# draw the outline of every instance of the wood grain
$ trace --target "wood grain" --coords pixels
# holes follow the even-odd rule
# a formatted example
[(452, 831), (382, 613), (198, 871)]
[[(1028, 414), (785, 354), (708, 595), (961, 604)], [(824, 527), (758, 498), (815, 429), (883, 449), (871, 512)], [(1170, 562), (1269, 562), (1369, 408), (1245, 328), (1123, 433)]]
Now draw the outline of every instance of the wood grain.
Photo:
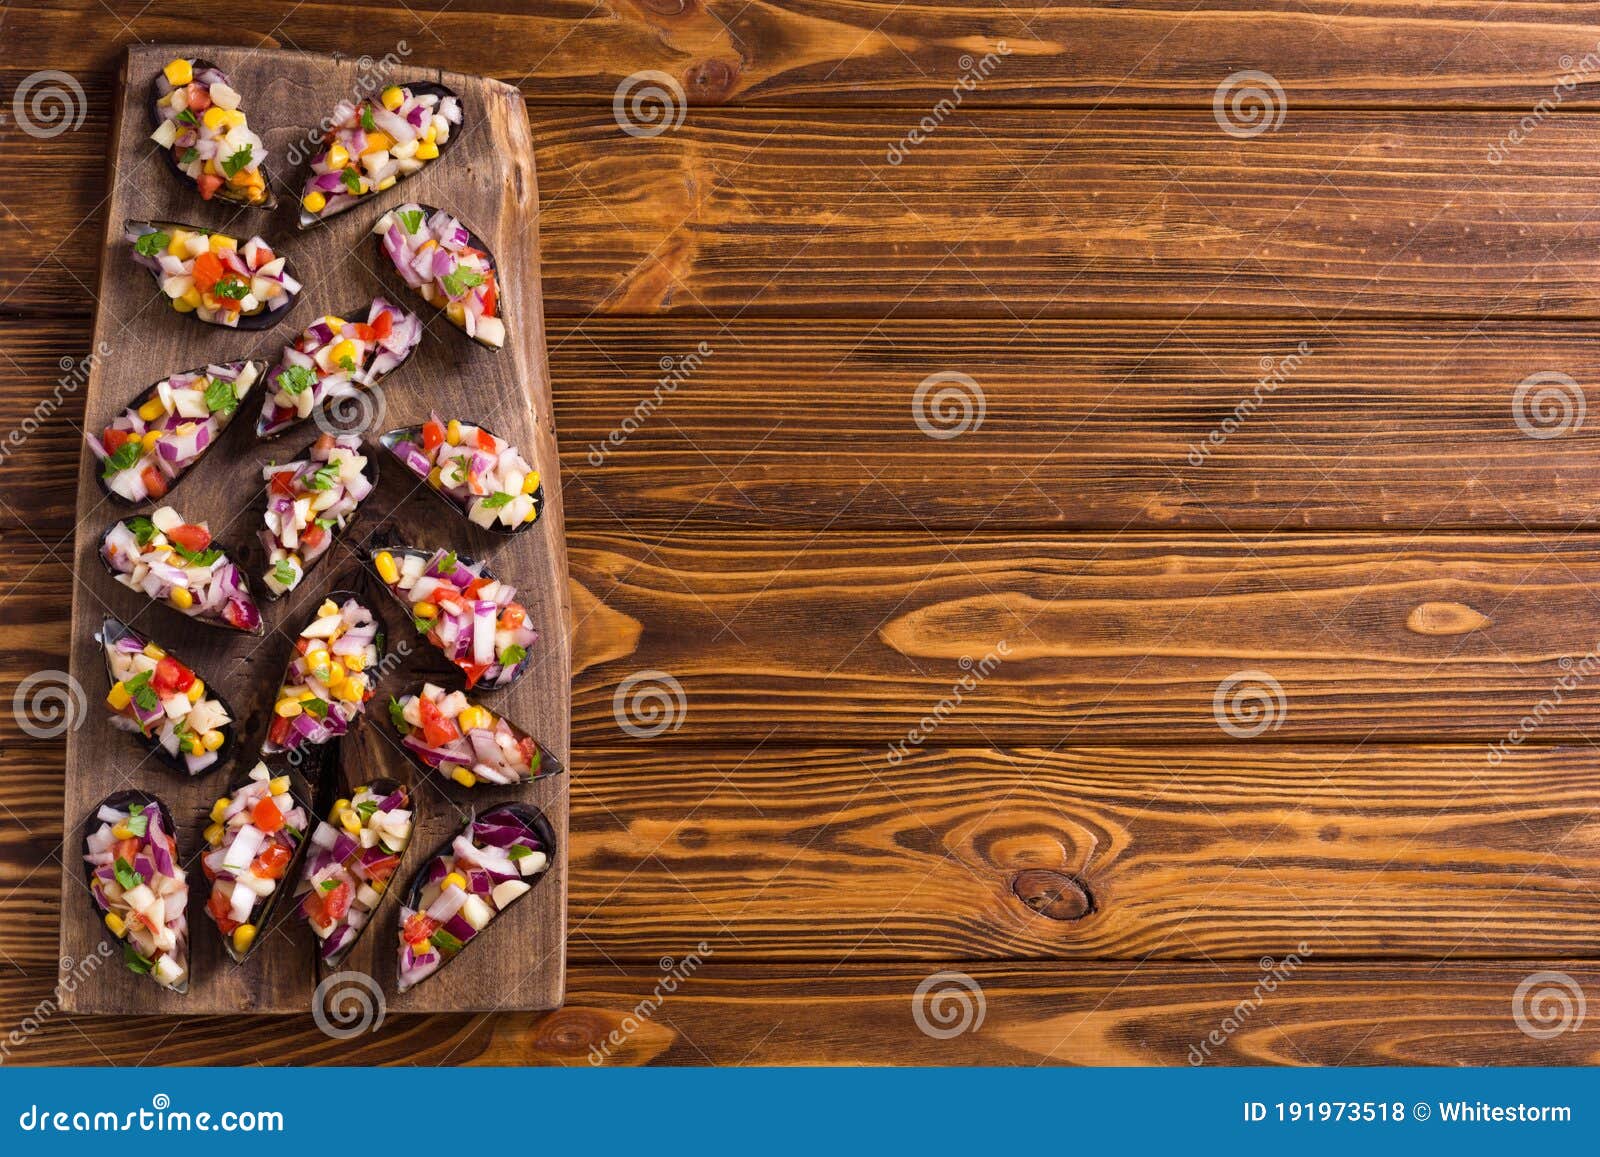
[[(520, 86), (530, 100), (608, 104), (621, 80), (642, 69), (664, 70), (679, 80), (692, 107), (720, 103), (926, 106), (950, 96), (972, 58), (1005, 42), (1011, 54), (963, 99), (979, 105), (1121, 104), (1210, 106), (1217, 83), (1241, 68), (1268, 71), (1282, 84), (1293, 108), (1331, 102), (1389, 105), (1504, 104), (1521, 111), (1560, 90), (1571, 103), (1592, 103), (1590, 89), (1569, 79), (1595, 41), (1600, 7), (1591, 2), (1499, 4), (1470, 0), (1444, 5), (1375, 0), (1356, 9), (1328, 0), (1310, 3), (1147, 0), (1135, 8), (1108, 8), (1084, 3), (1015, 5), (993, 0), (886, 7), (859, 0), (743, 3), (739, 0), (624, 0), (598, 14), (586, 3), (519, 5), (504, 0), (411, 0), (403, 7), (358, 3), (338, 6), (265, 0), (230, 14), (217, 34), (232, 43), (373, 54), (404, 40), (410, 64), (490, 75)], [(13, 68), (89, 71), (105, 67), (111, 51), (132, 39), (168, 41), (191, 37), (196, 21), (211, 28), (215, 12), (195, 0), (161, 0), (110, 22), (91, 0), (12, 0)], [(85, 18), (101, 22), (93, 38), (79, 35)]]
[[(530, 671), (495, 703), (565, 761), (568, 754), (566, 691), (570, 676), (561, 512), (556, 502), (533, 531), (507, 540), (450, 520), (391, 464), (379, 466), (380, 485), (331, 552), (291, 597), (263, 605), (264, 638), (200, 626), (117, 585), (96, 557), (100, 534), (129, 509), (108, 502), (94, 483), (95, 460), (85, 448), (77, 482), (70, 672), (96, 707), (67, 739), (64, 860), (76, 868), (82, 822), (109, 792), (132, 785), (158, 793), (173, 811), (181, 851), (194, 853), (209, 804), (253, 764), (295, 631), (328, 590), (355, 587), (389, 623), (394, 644), (408, 637), (386, 595), (361, 582), (355, 544), (391, 520), (403, 542), (452, 547), (486, 560), (517, 587), (541, 636)], [(292, 255), (313, 301), (264, 334), (229, 333), (170, 315), (145, 273), (130, 262), (121, 236), (124, 219), (215, 221), (166, 171), (145, 140), (147, 80), (175, 55), (211, 58), (242, 91), (258, 94), (251, 111), (269, 148), (280, 150), (300, 128), (283, 116), (295, 97), (327, 109), (355, 88), (354, 66), (298, 53), (239, 53), (202, 46), (130, 48), (114, 181), (107, 216), (94, 345), (115, 351), (95, 362), (84, 388), (86, 420), (99, 429), (151, 380), (240, 350), (272, 359), (312, 316), (358, 308), (385, 287), (350, 250), (368, 247), (373, 209), (353, 211), (328, 226), (293, 237)], [(368, 434), (421, 421), (435, 408), (477, 418), (499, 431), (551, 474), (550, 492), (559, 492), (538, 292), (537, 198), (522, 100), (506, 86), (467, 77), (409, 72), (397, 78), (441, 80), (457, 90), (478, 128), (465, 130), (444, 167), (407, 184), (406, 195), (440, 201), (469, 222), (497, 255), (511, 340), (498, 354), (473, 347), (448, 326), (435, 323), (412, 359), (366, 399)], [(389, 989), (395, 1008), (460, 1011), (498, 1002), (539, 1009), (560, 1004), (564, 972), (566, 780), (557, 776), (524, 790), (474, 794), (476, 807), (516, 797), (544, 810), (558, 834), (554, 869), (481, 945), (462, 955), (437, 981), (392, 995), (398, 903), (385, 904), (358, 948), (361, 962)], [(99, 705), (105, 682), (103, 653), (92, 635), (111, 612), (183, 656), (240, 711), (241, 748), (233, 767), (184, 782), (164, 770), (109, 724)], [(69, 1007), (90, 1012), (202, 1014), (234, 1010), (303, 1012), (311, 1005), (314, 945), (283, 912), (247, 965), (232, 967), (203, 908), (206, 892), (197, 867), (191, 866), (191, 990), (181, 996), (108, 967), (72, 991)], [(189, 521), (205, 521), (236, 560), (255, 557), (238, 546), (253, 539), (262, 464), (295, 452), (316, 435), (310, 424), (271, 444), (252, 441), (249, 412), (176, 488), (171, 502)], [(382, 774), (413, 784), (418, 778), (396, 744), (360, 740), (385, 722), (369, 717), (339, 752), (353, 784)], [(62, 873), (61, 954), (82, 959), (105, 934), (92, 914), (81, 872)], [(463, 808), (436, 799), (424, 808), (399, 876), (404, 880), (461, 825)], [(378, 694), (405, 687), (430, 669), (430, 651), (412, 636), (403, 662)], [(259, 228), (271, 240), (290, 235), (297, 206), (289, 202), (270, 220), (235, 220), (233, 229)]]
[[(982, 1025), (946, 1041), (928, 1036), (912, 1018), (914, 992), (932, 971), (928, 965), (726, 965), (711, 956), (672, 992), (657, 998), (658, 966), (574, 966), (567, 1005), (554, 1013), (506, 1012), (489, 1017), (390, 1014), (379, 1032), (339, 1042), (336, 1050), (308, 1018), (158, 1018), (111, 1020), (42, 1015), (40, 1028), (8, 1052), (7, 1064), (353, 1064), (644, 1065), (900, 1064), (1077, 1065), (1568, 1065), (1600, 1063), (1592, 1032), (1565, 1032), (1545, 1041), (1532, 1039), (1513, 1020), (1513, 994), (1533, 968), (1515, 963), (1327, 963), (1311, 958), (1241, 1015), (1240, 1002), (1253, 1001), (1263, 976), (1257, 965), (1004, 965), (952, 962), (983, 990)], [(0, 1017), (13, 1023), (34, 1014), (51, 993), (51, 976), (0, 977)], [(1593, 993), (1600, 973), (1582, 961), (1544, 961)]]
[[(1210, 112), (958, 110), (897, 166), (886, 159), (920, 112), (706, 110), (675, 130), (645, 140), (622, 132), (610, 110), (536, 109), (534, 129), (545, 192), (543, 203), (545, 305), (550, 316), (622, 315), (990, 318), (1030, 325), (1042, 318), (1125, 316), (1336, 319), (1403, 316), (1593, 318), (1600, 313), (1600, 222), (1580, 197), (1555, 194), (1600, 181), (1600, 116), (1584, 113), (1548, 117), (1497, 165), (1487, 156), (1517, 120), (1501, 113), (1415, 114), (1344, 110), (1296, 112), (1277, 130), (1244, 140), (1224, 134)], [(98, 162), (62, 137), (42, 143), (14, 133), (0, 141), (0, 204), (48, 207), (21, 211), (31, 242), (0, 267), (10, 290), (2, 305), (59, 312), (86, 307), (96, 249), (80, 224), (98, 214)]]
[[(1228, 717), (1242, 732), (1259, 720), (1268, 738), (1365, 742), (1379, 739), (1504, 741), (1516, 727), (1542, 742), (1580, 740), (1600, 723), (1595, 651), (1600, 634), (1600, 542), (1591, 536), (1149, 535), (1019, 537), (969, 533), (679, 532), (665, 536), (582, 533), (569, 539), (576, 627), (574, 730), (588, 743), (616, 736), (615, 700), (620, 682), (634, 671), (666, 671), (679, 682), (686, 705), (665, 741), (901, 742), (933, 714), (939, 743), (1226, 742), (1213, 704), (1224, 679), (1262, 671), (1282, 688), (1278, 708), (1257, 719), (1230, 707)], [(1457, 623), (1454, 634), (1413, 629), (1419, 607)]]
[[(1597, 928), (1595, 881), (1600, 844), (1591, 815), (1600, 797), (1600, 780), (1587, 747), (1527, 748), (1492, 768), (1473, 747), (1294, 747), (1274, 746), (921, 750), (891, 765), (880, 748), (586, 748), (577, 753), (571, 851), (572, 958), (579, 961), (647, 964), (704, 939), (720, 961), (1249, 960), (1306, 943), (1321, 960), (1375, 958), (1445, 959), (1592, 954)], [(49, 968), (58, 913), (59, 767), (44, 771), (49, 745), (31, 740), (0, 756), (7, 787), (0, 843), (0, 912), (14, 931), (6, 957), (19, 968)]]
[[(569, 524), (581, 530), (715, 527), (913, 530), (1444, 530), (1592, 530), (1600, 516), (1600, 477), (1593, 469), (1600, 360), (1587, 326), (1569, 323), (1156, 323), (738, 322), (716, 332), (702, 357), (698, 322), (591, 319), (552, 325), (550, 355)], [(87, 322), (0, 320), (0, 430), (18, 429), (62, 390), (61, 408), (5, 457), (0, 527), (26, 522), (42, 534), (69, 527), (76, 511), (60, 479), (76, 468), (82, 393), (58, 363), (88, 352)], [(983, 395), (982, 424), (955, 439), (927, 438), (915, 424), (914, 395), (920, 380), (949, 368), (972, 375)], [(1519, 383), (1548, 370), (1570, 376), (1586, 410), (1583, 422), (1554, 438), (1528, 438), (1516, 419), (1537, 417)]]

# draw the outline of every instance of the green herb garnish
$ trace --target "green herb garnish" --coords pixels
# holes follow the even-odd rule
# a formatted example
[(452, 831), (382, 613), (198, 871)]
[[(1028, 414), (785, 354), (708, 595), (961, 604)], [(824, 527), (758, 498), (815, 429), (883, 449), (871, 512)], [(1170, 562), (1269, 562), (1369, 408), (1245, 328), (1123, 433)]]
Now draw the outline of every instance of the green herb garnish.
[(403, 706), (392, 695), (388, 702), (388, 709), (391, 722), (396, 729), (402, 732), (407, 732), (410, 728), (404, 716)]
[(213, 287), (212, 294), (217, 298), (236, 301), (243, 299), (249, 293), (249, 283), (242, 278), (235, 276), (230, 276), (218, 280)]
[(439, 929), (432, 934), (430, 940), (444, 955), (451, 956), (459, 952), (463, 946), (463, 942), (444, 929)]
[(168, 247), (171, 241), (170, 234), (158, 231), (142, 234), (135, 242), (136, 251), (141, 255), (148, 257), (154, 257), (158, 255)]
[(316, 378), (312, 370), (303, 366), (293, 366), (278, 375), (276, 381), (279, 388), (284, 392), (291, 395), (297, 395), (315, 384)]
[(532, 849), (520, 844), (514, 844), (507, 847), (506, 851), (509, 858), (514, 861), (522, 859), (532, 854)]
[(235, 383), (213, 377), (204, 390), (204, 401), (209, 411), (213, 413), (232, 414), (237, 407), (238, 399)]
[(124, 943), (123, 947), (125, 964), (130, 970), (142, 975), (148, 974), (154, 969), (154, 962), (141, 954), (130, 944)]
[(321, 698), (313, 698), (301, 701), (302, 708), (305, 713), (319, 719), (325, 719), (329, 711), (329, 704)]
[(139, 461), (143, 454), (143, 445), (139, 439), (135, 438), (125, 442), (104, 460), (102, 478), (110, 478), (120, 471), (130, 468)]
[(396, 215), (405, 228), (407, 232), (414, 235), (418, 232), (424, 216), (422, 210), (399, 210)]
[(192, 551), (175, 542), (169, 542), (171, 549), (191, 566), (202, 567), (210, 566), (222, 557), (222, 552), (220, 548), (210, 547), (200, 551)]
[(297, 574), (293, 563), (287, 559), (281, 559), (275, 565), (273, 571), (273, 578), (281, 587), (291, 587), (296, 583)]
[(500, 657), (501, 664), (508, 667), (514, 667), (526, 657), (526, 648), (519, 644), (512, 644), (503, 651)]
[(249, 164), (252, 158), (253, 147), (247, 143), (245, 146), (232, 154), (221, 162), (221, 166), (226, 176), (232, 178)]
[(147, 516), (137, 515), (124, 520), (124, 525), (135, 536), (136, 540), (141, 547), (147, 546), (158, 533), (152, 521)]
[(124, 681), (123, 686), (133, 700), (140, 709), (147, 712), (156, 710), (160, 705), (159, 697), (150, 684), (152, 674), (148, 671), (143, 671)]
[(329, 464), (318, 469), (307, 477), (304, 484), (310, 490), (319, 492), (329, 490), (340, 477), (340, 469), (337, 465)]
[(361, 111), (360, 123), (365, 132), (373, 132), (376, 128), (370, 105), (363, 104)]
[(128, 820), (124, 821), (124, 826), (137, 837), (142, 837), (147, 834), (148, 826), (148, 816), (141, 814), (133, 814)]
[(196, 148), (192, 147), (186, 149), (180, 160), (180, 164), (187, 165), (194, 163), (198, 158), (198, 152)]
[(463, 297), (467, 290), (482, 285), (485, 279), (481, 274), (458, 265), (452, 272), (444, 276), (441, 280), (446, 293), (452, 298)]
[(504, 507), (512, 501), (514, 496), (506, 492), (494, 492), (480, 500), (487, 509), (499, 509)]
[(193, 126), (199, 126), (199, 120), (191, 109), (185, 108), (179, 112), (176, 118), (180, 123), (184, 123)]
[(359, 194), (361, 190), (361, 179), (354, 169), (348, 167), (340, 170), (340, 179), (344, 186), (352, 193)]
[(126, 891), (137, 887), (144, 883), (143, 878), (126, 859), (119, 857), (115, 860), (114, 873), (117, 883)]

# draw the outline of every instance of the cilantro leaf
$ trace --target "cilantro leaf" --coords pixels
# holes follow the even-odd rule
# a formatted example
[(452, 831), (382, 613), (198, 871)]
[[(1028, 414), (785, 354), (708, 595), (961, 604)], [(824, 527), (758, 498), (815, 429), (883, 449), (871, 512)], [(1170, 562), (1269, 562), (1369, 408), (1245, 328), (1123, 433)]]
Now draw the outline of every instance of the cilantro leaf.
[(513, 500), (514, 496), (510, 493), (497, 491), (483, 498), (482, 503), (486, 509), (500, 509), (506, 506)]
[(388, 704), (388, 708), (391, 721), (394, 727), (402, 733), (409, 732), (410, 726), (404, 716), (403, 706), (391, 695)]
[(198, 158), (198, 153), (197, 149), (193, 147), (188, 147), (180, 158), (180, 164), (186, 166), (195, 162)]
[(119, 472), (135, 465), (143, 455), (143, 444), (137, 439), (131, 439), (124, 443), (104, 460), (102, 477), (108, 479)]
[(119, 857), (115, 860), (114, 873), (117, 882), (125, 891), (134, 888), (144, 883), (143, 878), (126, 859)]
[(329, 490), (340, 477), (340, 468), (336, 465), (331, 464), (319, 468), (307, 477), (304, 484), (307, 489), (319, 492)]
[(232, 178), (241, 170), (247, 167), (252, 159), (253, 147), (247, 143), (246, 145), (223, 160), (221, 166), (226, 176)]
[(316, 378), (312, 370), (303, 366), (292, 366), (277, 376), (276, 382), (280, 390), (290, 395), (297, 395), (315, 384)]
[(296, 583), (297, 577), (296, 569), (291, 561), (287, 559), (277, 561), (273, 569), (273, 577), (278, 584), (285, 587), (291, 587)]
[(208, 410), (213, 413), (232, 414), (239, 404), (235, 383), (221, 379), (212, 378), (204, 390), (204, 400)]
[(242, 277), (234, 276), (229, 276), (218, 280), (213, 287), (212, 292), (216, 298), (236, 301), (242, 299), (249, 293), (249, 284)]
[(514, 667), (526, 657), (526, 648), (519, 644), (511, 644), (500, 654), (500, 661), (504, 667)]
[(124, 525), (135, 537), (140, 547), (147, 546), (153, 539), (157, 532), (153, 523), (147, 516), (137, 515), (124, 520)]
[(352, 168), (348, 167), (340, 170), (340, 180), (349, 192), (359, 194), (361, 190), (361, 179), (358, 173)]
[(416, 235), (424, 217), (422, 210), (401, 210), (396, 215), (409, 234)]
[(141, 235), (135, 242), (135, 249), (140, 255), (148, 257), (155, 257), (169, 246), (171, 239), (169, 234), (159, 231), (153, 231)]
[(374, 132), (376, 127), (370, 106), (363, 104), (361, 111), (360, 123), (365, 132)]
[(485, 279), (483, 275), (459, 265), (448, 274), (443, 277), (441, 282), (448, 296), (455, 299), (464, 296), (467, 290), (482, 285)]
[(123, 948), (125, 965), (131, 970), (138, 974), (144, 975), (150, 973), (154, 966), (154, 962), (141, 954), (129, 943), (124, 943)]

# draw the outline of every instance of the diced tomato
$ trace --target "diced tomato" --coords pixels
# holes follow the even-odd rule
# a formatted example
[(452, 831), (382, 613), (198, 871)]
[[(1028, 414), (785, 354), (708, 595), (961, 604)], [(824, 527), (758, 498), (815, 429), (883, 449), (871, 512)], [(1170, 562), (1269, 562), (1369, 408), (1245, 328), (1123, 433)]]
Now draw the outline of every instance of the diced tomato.
[(493, 664), (458, 661), (457, 664), (466, 676), (466, 685), (468, 689), (474, 687), (476, 683)]
[(476, 442), (478, 449), (490, 453), (497, 453), (496, 440), (494, 436), (480, 427), (476, 432)]
[(415, 944), (426, 942), (441, 926), (441, 922), (422, 912), (416, 912), (406, 920), (403, 927), (402, 936), (408, 943)]
[(540, 756), (536, 742), (530, 737), (524, 737), (518, 741), (519, 753), (523, 763), (533, 771), (537, 773)]
[(237, 630), (254, 631), (259, 625), (259, 613), (254, 613), (250, 605), (239, 599), (230, 599), (221, 610), (225, 621)]
[(525, 622), (525, 611), (519, 603), (514, 602), (507, 605), (501, 612), (498, 619), (497, 629), (504, 630), (515, 630)]
[(496, 317), (498, 294), (494, 273), (491, 269), (487, 274), (483, 292), (482, 306), (484, 317)]
[(396, 855), (391, 855), (364, 865), (363, 869), (368, 879), (373, 880), (388, 880), (399, 866), (400, 857)]
[(208, 87), (195, 81), (186, 86), (185, 93), (185, 106), (197, 114), (203, 112), (211, 106), (212, 102)]
[(140, 477), (151, 499), (159, 499), (165, 496), (168, 486), (165, 476), (153, 465), (148, 465), (141, 470)]
[(104, 431), (101, 441), (108, 454), (114, 454), (116, 450), (133, 437), (128, 431), (107, 427)]
[(291, 852), (281, 844), (274, 843), (267, 846), (255, 859), (251, 866), (251, 870), (256, 876), (266, 879), (281, 879), (291, 859)]
[(226, 271), (222, 262), (218, 256), (208, 251), (197, 256), (194, 260), (192, 274), (195, 286), (202, 293), (210, 292), (224, 275)]
[(165, 694), (176, 692), (187, 692), (194, 682), (195, 677), (194, 672), (169, 656), (164, 656), (158, 662), (152, 677), (152, 684), (158, 693)]
[(300, 533), (300, 544), (306, 552), (315, 551), (328, 535), (328, 531), (319, 524), (314, 523)]
[(202, 172), (196, 179), (198, 190), (205, 201), (212, 198), (218, 189), (222, 187), (224, 180), (222, 176)]
[[(423, 447), (426, 452), (431, 453), (441, 445), (445, 439), (444, 427), (436, 421), (430, 420), (424, 424), (422, 429)], [(112, 448), (108, 446), (108, 450)]]
[(112, 847), (114, 859), (126, 860), (131, 866), (139, 850), (140, 844), (139, 838), (131, 837), (127, 839), (117, 841)]
[(258, 802), (252, 811), (252, 823), (260, 830), (267, 833), (273, 833), (284, 827), (284, 815), (269, 795)]
[(334, 888), (322, 895), (323, 911), (327, 922), (337, 921), (345, 917), (349, 910), (352, 896), (352, 890), (348, 882), (341, 882)]
[(275, 259), (273, 252), (266, 245), (259, 245), (250, 263), (252, 270), (258, 270)]
[(212, 539), (207, 528), (192, 524), (183, 524), (167, 532), (168, 539), (185, 550), (198, 553), (210, 546)]
[(369, 328), (372, 334), (371, 340), (380, 341), (391, 334), (392, 328), (392, 315), (387, 310), (382, 312), (370, 323)]
[(434, 702), (424, 696), (418, 698), (419, 710), (422, 721), (425, 741), (431, 746), (442, 746), (460, 738), (461, 733), (456, 723), (444, 717)]
[(225, 935), (229, 935), (239, 926), (239, 922), (231, 917), (231, 906), (228, 901), (220, 892), (214, 890), (207, 903), (206, 910), (212, 917), (220, 931)]
[(480, 576), (471, 580), (462, 591), (462, 597), (466, 599), (476, 599), (484, 587), (488, 585), (491, 580)]
[(278, 747), (288, 747), (293, 728), (290, 720), (274, 714), (272, 723), (269, 727), (268, 742)]

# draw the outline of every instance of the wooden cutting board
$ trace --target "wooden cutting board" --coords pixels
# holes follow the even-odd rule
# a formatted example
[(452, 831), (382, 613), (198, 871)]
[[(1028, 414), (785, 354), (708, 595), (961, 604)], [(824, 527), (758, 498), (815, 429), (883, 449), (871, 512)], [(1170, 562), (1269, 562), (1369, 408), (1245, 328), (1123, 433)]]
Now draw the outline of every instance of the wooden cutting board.
[[(218, 543), (245, 565), (266, 623), (261, 638), (201, 625), (112, 581), (96, 557), (100, 534), (135, 509), (106, 498), (95, 481), (96, 460), (86, 446), (79, 472), (71, 673), (89, 701), (85, 721), (67, 737), (61, 956), (85, 961), (108, 937), (94, 913), (80, 865), (83, 822), (106, 795), (129, 786), (155, 792), (172, 808), (190, 881), (191, 988), (172, 994), (114, 962), (63, 988), (63, 1006), (78, 1014), (309, 1012), (318, 980), (312, 935), (286, 900), (251, 960), (236, 967), (203, 909), (208, 887), (197, 865), (205, 811), (255, 761), (294, 635), (327, 590), (356, 585), (388, 623), (390, 650), (403, 641), (410, 653), (381, 682), (368, 714), (340, 746), (339, 757), (350, 783), (385, 774), (412, 785), (423, 814), (391, 893), (343, 968), (368, 974), (392, 1012), (552, 1008), (564, 991), (568, 788), (565, 774), (513, 789), (444, 790), (421, 778), (397, 746), (383, 704), (427, 675), (451, 678), (436, 651), (410, 628), (395, 601), (361, 575), (355, 547), (376, 529), (390, 523), (408, 544), (451, 548), (483, 561), (516, 587), (540, 635), (531, 669), (513, 688), (483, 697), (567, 764), (570, 721), (569, 603), (561, 499), (539, 284), (537, 190), (529, 125), (518, 90), (486, 79), (407, 67), (397, 59), (349, 61), (305, 53), (184, 45), (131, 47), (123, 64), (110, 158), (110, 194), (98, 284), (94, 363), (88, 376), (85, 429), (100, 429), (148, 384), (173, 372), (241, 357), (275, 360), (281, 348), (318, 315), (356, 310), (379, 294), (421, 315), (428, 331), (412, 358), (383, 383), (365, 432), (381, 480), (352, 525), (290, 597), (269, 602), (260, 575), (261, 465), (296, 455), (318, 432), (309, 422), (270, 443), (253, 437), (262, 386), (257, 384), (217, 446), (178, 484), (167, 500), (190, 522), (207, 521)], [(402, 996), (395, 992), (398, 899), (417, 867), (477, 809), (516, 799), (544, 811), (558, 843), (547, 877), (444, 970)], [(407, 80), (443, 82), (461, 96), (465, 118), (451, 151), (415, 177), (312, 230), (297, 229), (298, 191), (305, 170), (285, 158), (339, 102)], [(177, 653), (225, 696), (239, 717), (240, 744), (231, 765), (190, 779), (170, 771), (106, 721), (104, 664), (94, 635), (108, 612)], [(301, 299), (280, 324), (258, 334), (207, 326), (169, 310), (148, 272), (132, 263), (122, 235), (126, 219), (176, 220), (267, 240), (305, 284)], [(265, 146), (279, 206), (270, 213), (205, 202), (170, 171), (150, 141), (149, 84), (166, 62), (177, 56), (205, 58), (227, 74)], [(538, 526), (515, 537), (492, 536), (457, 517), (374, 444), (378, 432), (423, 421), (433, 410), (482, 422), (520, 447), (542, 472), (547, 507)], [(379, 214), (406, 200), (446, 207), (489, 244), (499, 265), (508, 343), (498, 353), (480, 348), (391, 278), (368, 231)]]

